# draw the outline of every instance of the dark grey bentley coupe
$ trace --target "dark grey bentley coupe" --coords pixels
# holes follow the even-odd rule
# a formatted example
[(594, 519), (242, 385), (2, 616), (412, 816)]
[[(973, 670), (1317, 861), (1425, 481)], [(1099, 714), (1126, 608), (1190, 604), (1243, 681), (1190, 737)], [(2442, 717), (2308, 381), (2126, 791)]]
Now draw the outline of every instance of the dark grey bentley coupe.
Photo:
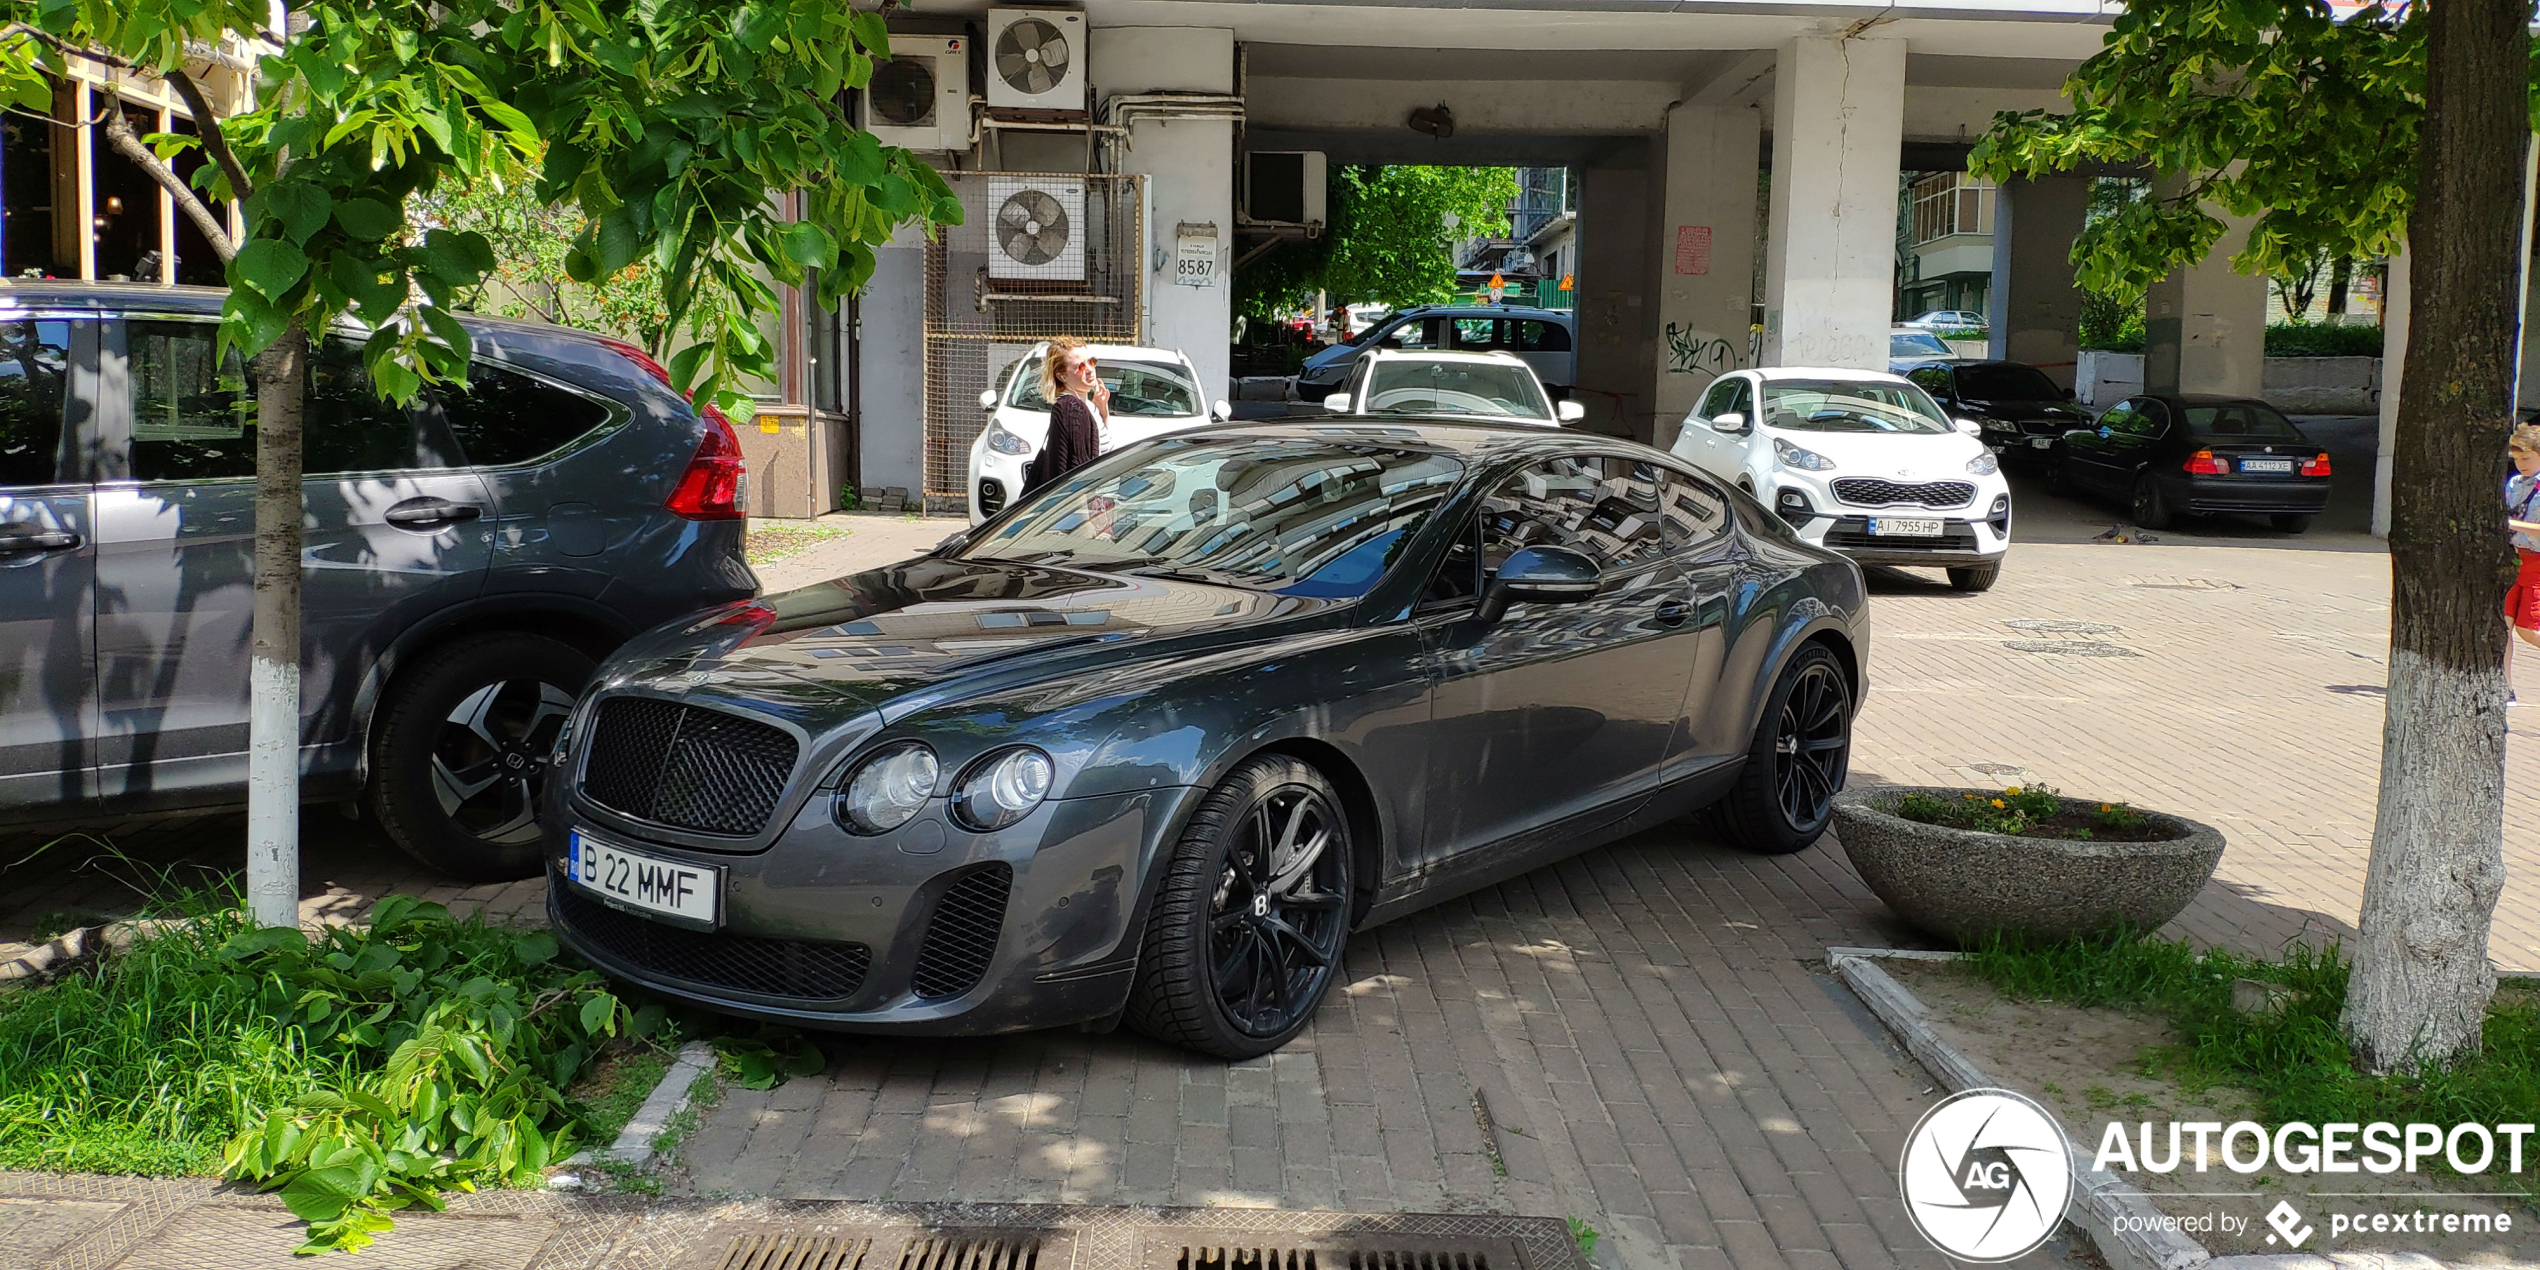
[(730, 1013), (825, 1028), (955, 1034), (1118, 1022), (1216, 1056), (1260, 1055), (1301, 1032), (1329, 987), (1350, 932), (1708, 806), (1736, 842), (1766, 853), (1805, 849), (1825, 830), (1861, 695), (1868, 619), (1858, 567), (1801, 542), (1762, 506), (1637, 444), (1550, 429), (1416, 422), (1390, 426), (1236, 425), (1167, 436), (1113, 454), (918, 559), (700, 615), (636, 639), (601, 667), (559, 740), (548, 806), (555, 930), (613, 975)]

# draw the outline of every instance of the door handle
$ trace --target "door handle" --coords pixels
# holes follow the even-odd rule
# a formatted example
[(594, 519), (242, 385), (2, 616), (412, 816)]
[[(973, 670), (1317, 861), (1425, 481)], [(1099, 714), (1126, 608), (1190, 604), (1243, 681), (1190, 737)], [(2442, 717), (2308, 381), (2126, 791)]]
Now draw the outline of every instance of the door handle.
[(51, 552), (75, 549), (82, 545), (83, 537), (69, 532), (35, 530), (30, 526), (0, 526), (0, 553)]
[(475, 505), (458, 503), (434, 497), (424, 497), (403, 501), (389, 508), (382, 517), (389, 524), (405, 528), (430, 528), (473, 520), (481, 516), (483, 509)]
[(1661, 625), (1672, 627), (1684, 623), (1690, 616), (1694, 608), (1690, 603), (1680, 600), (1669, 600), (1661, 603), (1657, 608), (1656, 614), (1657, 620)]

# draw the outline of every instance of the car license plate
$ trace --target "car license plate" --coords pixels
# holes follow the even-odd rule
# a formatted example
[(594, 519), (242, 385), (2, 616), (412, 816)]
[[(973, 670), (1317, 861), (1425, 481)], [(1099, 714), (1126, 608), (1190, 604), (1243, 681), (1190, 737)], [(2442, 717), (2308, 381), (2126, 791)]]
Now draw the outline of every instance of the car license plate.
[(1942, 520), (1934, 519), (1883, 517), (1871, 517), (1869, 521), (1869, 533), (1874, 536), (1943, 537), (1944, 527)]
[(2055, 438), (2045, 436), (2029, 437), (2028, 442), (2032, 448), (2043, 450), (2051, 449)]
[(2239, 471), (2246, 473), (2290, 473), (2293, 469), (2293, 460), (2282, 458), (2244, 458), (2239, 461)]
[(576, 830), (568, 838), (568, 876), (577, 886), (623, 905), (711, 926), (718, 920), (720, 867), (679, 862), (622, 847)]

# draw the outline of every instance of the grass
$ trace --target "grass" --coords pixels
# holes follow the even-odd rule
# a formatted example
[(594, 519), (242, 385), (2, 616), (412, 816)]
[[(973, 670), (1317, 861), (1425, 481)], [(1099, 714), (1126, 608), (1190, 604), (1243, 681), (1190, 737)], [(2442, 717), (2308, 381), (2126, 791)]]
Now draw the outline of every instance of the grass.
[[(2173, 1081), (2191, 1093), (2223, 1084), (2250, 1090), (2268, 1122), (2504, 1123), (2526, 1121), (2540, 1100), (2540, 994), (2519, 985), (2501, 987), (2488, 1013), (2482, 1052), (2455, 1064), (2378, 1077), (2355, 1070), (2339, 1023), (2350, 970), (2339, 950), (2294, 945), (2277, 961), (2158, 940), (2128, 938), (2030, 947), (1996, 944), (1969, 952), (1967, 967), (2010, 996), (2092, 1007), (2145, 1007), (2168, 1015), (2181, 1041), (2143, 1054), (2143, 1075)], [(2245, 1014), (2231, 1006), (2232, 983), (2240, 977), (2289, 988), (2281, 1011)], [(2531, 1175), (2496, 1178), (2499, 1184), (2540, 1199)]]
[(671, 1067), (671, 1055), (660, 1047), (639, 1043), (641, 1047), (627, 1049), (606, 1055), (568, 1096), (568, 1105), (580, 1127), (579, 1138), (587, 1144), (604, 1147), (612, 1142)]
[(745, 542), (745, 558), (751, 566), (763, 566), (789, 558), (822, 543), (846, 536), (850, 531), (839, 526), (805, 523), (804, 524), (753, 528), (748, 531)]

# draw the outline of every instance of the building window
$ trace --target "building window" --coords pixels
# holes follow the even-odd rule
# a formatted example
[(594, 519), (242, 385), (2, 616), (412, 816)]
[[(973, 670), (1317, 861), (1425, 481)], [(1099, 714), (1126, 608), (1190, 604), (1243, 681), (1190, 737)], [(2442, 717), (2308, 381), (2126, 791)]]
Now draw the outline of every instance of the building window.
[(1919, 245), (1956, 234), (1986, 234), (1992, 231), (1994, 185), (1989, 181), (1978, 180), (1959, 173), (1943, 173), (1920, 178), (1912, 186), (1913, 245)]
[(17, 111), (0, 114), (0, 270), (10, 277), (79, 277), (79, 255), (70, 220), (76, 216), (74, 175), (76, 139), (70, 129), (56, 122)]

